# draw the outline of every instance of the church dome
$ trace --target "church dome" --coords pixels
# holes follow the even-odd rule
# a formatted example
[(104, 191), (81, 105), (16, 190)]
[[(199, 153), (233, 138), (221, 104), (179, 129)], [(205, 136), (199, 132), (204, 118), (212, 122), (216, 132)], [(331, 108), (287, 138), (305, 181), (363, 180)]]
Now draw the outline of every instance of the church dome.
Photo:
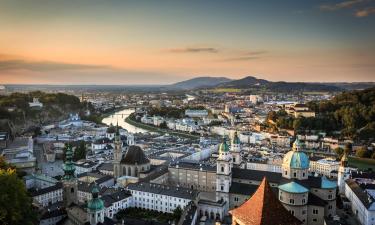
[(98, 197), (99, 191), (99, 189), (97, 185), (95, 183), (91, 192), (92, 196), (92, 199), (88, 201), (88, 202), (87, 206), (89, 210), (93, 212), (102, 210), (104, 208), (104, 204), (103, 200), (102, 200)]
[(122, 159), (121, 162), (122, 164), (135, 165), (146, 164), (150, 162), (149, 160), (144, 153), (142, 149), (138, 146), (133, 145), (129, 147), (125, 155)]
[(309, 158), (306, 153), (299, 151), (301, 146), (301, 145), (298, 139), (294, 142), (293, 146), (293, 150), (288, 152), (284, 157), (283, 161), (283, 165), (287, 166), (294, 169), (309, 169)]

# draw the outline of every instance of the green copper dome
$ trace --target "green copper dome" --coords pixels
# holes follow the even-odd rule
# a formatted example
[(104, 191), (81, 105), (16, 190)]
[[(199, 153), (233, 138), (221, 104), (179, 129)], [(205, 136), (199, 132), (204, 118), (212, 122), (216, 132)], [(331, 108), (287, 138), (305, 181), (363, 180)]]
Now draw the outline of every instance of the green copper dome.
[(224, 137), (221, 144), (220, 144), (218, 149), (219, 153), (222, 152), (229, 152), (229, 147), (226, 141), (226, 138)]
[(67, 148), (65, 155), (65, 162), (63, 166), (64, 175), (63, 178), (65, 180), (69, 180), (75, 177), (75, 166), (72, 161), (73, 155), (72, 147), (69, 145)]
[(104, 202), (99, 197), (99, 188), (96, 183), (95, 183), (93, 187), (91, 192), (92, 196), (92, 199), (88, 201), (87, 205), (88, 209), (92, 212), (99, 211), (103, 209), (104, 209)]

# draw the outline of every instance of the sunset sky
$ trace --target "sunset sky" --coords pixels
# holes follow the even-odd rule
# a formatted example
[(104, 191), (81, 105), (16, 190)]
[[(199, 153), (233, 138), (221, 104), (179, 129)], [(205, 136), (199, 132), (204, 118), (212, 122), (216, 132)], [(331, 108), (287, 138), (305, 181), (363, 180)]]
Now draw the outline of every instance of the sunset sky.
[(314, 0), (276, 0), (272, 1), (230, 0), (151, 0), (147, 1), (105, 0), (0, 0), (0, 84), (166, 84), (199, 76), (224, 76), (235, 79), (250, 75), (270, 80), (325, 82), (344, 81), (375, 81), (375, 0), (324, 1)]

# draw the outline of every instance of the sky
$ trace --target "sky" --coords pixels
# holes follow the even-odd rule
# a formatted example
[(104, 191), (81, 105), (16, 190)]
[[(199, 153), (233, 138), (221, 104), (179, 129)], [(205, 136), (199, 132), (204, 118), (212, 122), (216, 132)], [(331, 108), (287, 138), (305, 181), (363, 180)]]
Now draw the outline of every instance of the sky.
[(0, 83), (6, 84), (168, 84), (198, 76), (223, 76), (234, 79), (251, 76), (273, 81), (348, 82), (375, 81), (375, 0), (271, 0), (263, 1), (241, 0), (132, 0), (0, 0)]

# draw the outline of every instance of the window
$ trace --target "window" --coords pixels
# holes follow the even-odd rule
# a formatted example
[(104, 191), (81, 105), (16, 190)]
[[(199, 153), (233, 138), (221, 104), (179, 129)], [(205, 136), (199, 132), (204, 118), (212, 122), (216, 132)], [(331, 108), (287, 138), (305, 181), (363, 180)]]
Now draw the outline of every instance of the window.
[(284, 200), (283, 199), (282, 195), (279, 196), (280, 201)]
[(295, 171), (293, 174), (293, 177), (296, 177), (297, 176)]
[(294, 211), (292, 210), (290, 210), (290, 212), (294, 217)]
[(313, 209), (313, 214), (317, 215), (318, 213), (318, 209)]
[(317, 219), (315, 218), (312, 220), (315, 222), (317, 222)]
[(287, 175), (287, 171), (285, 171), (285, 175)]
[(303, 199), (302, 200), (302, 204), (305, 204), (305, 201), (307, 200)]
[(221, 170), (221, 172), (224, 172), (224, 167), (222, 165)]
[(221, 191), (223, 191), (224, 187), (225, 186), (221, 185)]
[(294, 199), (290, 199), (290, 204), (294, 204)]
[(330, 195), (332, 194), (328, 195), (328, 199), (332, 199), (332, 195)]
[(303, 210), (302, 213), (302, 215), (305, 215), (306, 214), (306, 210)]
[(305, 173), (303, 173), (303, 177), (305, 177)]

